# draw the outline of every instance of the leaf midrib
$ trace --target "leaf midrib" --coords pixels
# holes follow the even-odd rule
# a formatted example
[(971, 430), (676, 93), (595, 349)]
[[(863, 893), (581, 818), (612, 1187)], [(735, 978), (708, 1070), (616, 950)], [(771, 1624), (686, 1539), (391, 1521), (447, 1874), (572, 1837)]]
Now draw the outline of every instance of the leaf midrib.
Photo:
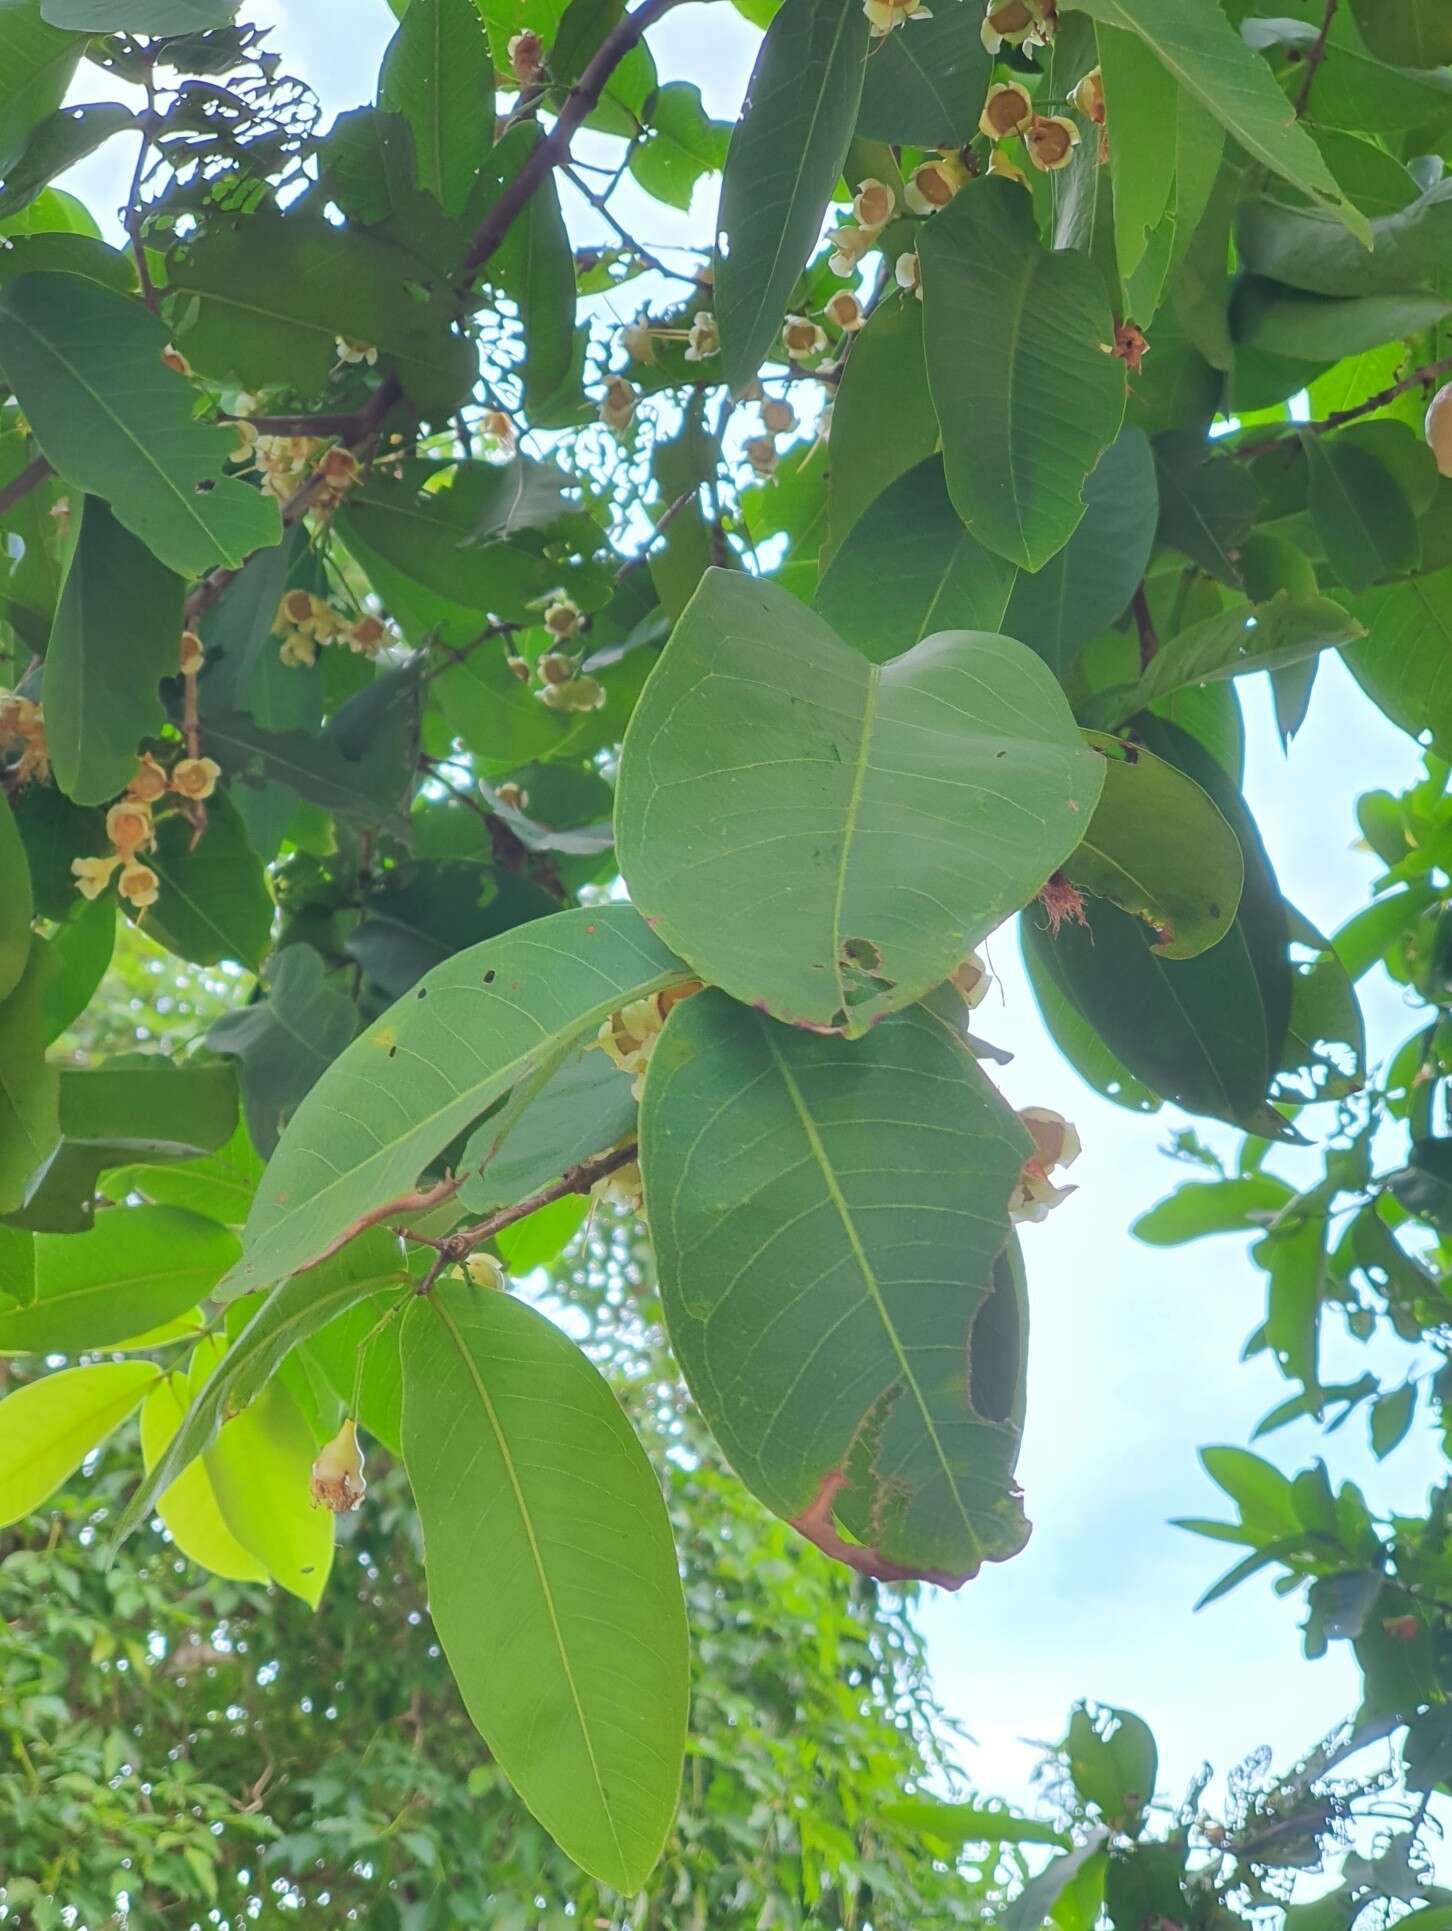
[(438, 1296), (430, 1296), (426, 1302), (443, 1324), (474, 1387), (495, 1442), (514, 1499), (546, 1610), (560, 1665), (570, 1695), (596, 1794), (623, 1871), (630, 1866), (606, 1793), (590, 1729), (564, 1639), (554, 1595), (535, 1528), (513, 1456), (487, 1388), (457, 1324)]

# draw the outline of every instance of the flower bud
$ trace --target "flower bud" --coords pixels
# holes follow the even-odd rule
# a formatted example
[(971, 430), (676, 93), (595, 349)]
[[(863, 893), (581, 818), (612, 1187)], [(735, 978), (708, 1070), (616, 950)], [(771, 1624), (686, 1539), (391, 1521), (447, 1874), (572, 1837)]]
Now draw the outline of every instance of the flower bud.
[(140, 801), (124, 800), (110, 807), (105, 822), (107, 835), (114, 847), (125, 857), (138, 850), (148, 848), (155, 843), (150, 806)]
[(786, 401), (764, 400), (761, 408), (762, 420), (767, 430), (773, 434), (785, 434), (797, 426), (797, 419), (794, 409)]
[(689, 362), (700, 362), (719, 353), (720, 341), (718, 328), (714, 315), (707, 311), (700, 311), (695, 314), (688, 336), (688, 343), (684, 359)]
[(1438, 469), (1442, 475), (1452, 475), (1452, 382), (1438, 390), (1427, 410), (1425, 420), (1425, 439), (1436, 460)]
[(970, 1010), (975, 1009), (986, 997), (992, 983), (992, 975), (976, 951), (957, 967), (951, 977), (951, 982), (963, 998), (965, 1006)]
[(607, 379), (604, 395), (598, 409), (599, 420), (613, 433), (620, 434), (631, 424), (638, 401), (638, 393), (633, 384), (623, 377), (616, 375)]
[(316, 465), (316, 473), (333, 488), (345, 489), (357, 482), (360, 471), (358, 460), (349, 449), (340, 444), (329, 448)]
[(604, 688), (592, 675), (577, 675), (562, 683), (550, 683), (536, 693), (547, 708), (563, 712), (585, 712), (601, 708), (606, 704), (607, 694)]
[(775, 475), (778, 462), (778, 455), (774, 440), (770, 437), (750, 438), (745, 445), (746, 457), (758, 479), (767, 480)]
[(820, 326), (798, 313), (787, 316), (782, 332), (782, 344), (789, 359), (800, 362), (810, 359), (827, 348), (828, 338)]
[(1024, 132), (1031, 127), (1035, 118), (1033, 100), (1025, 87), (1018, 82), (995, 84), (989, 88), (979, 122), (980, 131), (992, 141), (1000, 141)]
[(945, 206), (970, 179), (967, 169), (955, 154), (920, 164), (911, 176), (905, 190), (905, 198), (910, 211), (920, 215), (928, 215)]
[(1056, 171), (1068, 166), (1081, 138), (1078, 128), (1073, 121), (1063, 116), (1035, 117), (1024, 136), (1030, 161), (1042, 171)]
[(200, 800), (212, 796), (222, 769), (211, 757), (183, 758), (173, 769), (171, 775), (171, 789), (178, 794), (191, 800)]
[(564, 640), (576, 635), (581, 627), (583, 613), (573, 600), (561, 597), (551, 602), (545, 610), (543, 618), (544, 626), (555, 639)]
[(829, 238), (834, 250), (829, 258), (829, 268), (834, 275), (845, 278), (855, 273), (862, 258), (876, 245), (878, 230), (851, 226), (845, 226), (831, 231)]
[(931, 13), (921, 0), (863, 0), (863, 11), (870, 23), (870, 38), (882, 38), (906, 21), (914, 19), (932, 19)]
[(279, 662), (288, 667), (310, 667), (316, 663), (318, 651), (316, 640), (306, 631), (299, 629), (291, 632), (283, 638), (279, 652)]
[(895, 196), (890, 186), (874, 177), (861, 181), (852, 203), (854, 216), (864, 230), (878, 230), (887, 222), (895, 211)]
[(159, 896), (159, 878), (153, 869), (135, 860), (123, 865), (118, 880), (118, 893), (138, 909), (143, 909), (155, 903)]
[(1096, 67), (1083, 77), (1072, 91), (1070, 98), (1073, 104), (1084, 117), (1097, 126), (1104, 127), (1106, 120), (1106, 109), (1102, 73), (1100, 67)]
[(559, 652), (551, 651), (541, 655), (537, 662), (536, 669), (541, 682), (546, 685), (558, 686), (569, 682), (575, 674), (575, 662), (569, 657)]
[(601, 1203), (615, 1206), (638, 1215), (643, 1207), (643, 1184), (638, 1161), (631, 1161), (596, 1182), (591, 1191), (593, 1198)]
[(181, 375), (189, 378), (193, 373), (189, 362), (170, 342), (162, 352), (161, 359), (168, 368)]
[(859, 331), (864, 325), (867, 318), (861, 303), (855, 294), (847, 290), (840, 290), (833, 294), (826, 303), (824, 310), (827, 319), (839, 328), (849, 333)]
[(71, 860), (70, 869), (76, 881), (77, 888), (87, 900), (94, 900), (105, 889), (113, 872), (121, 861), (117, 853), (104, 857), (78, 857)]
[(144, 804), (152, 804), (167, 793), (168, 787), (168, 774), (149, 751), (140, 758), (137, 771), (127, 787), (127, 797)]
[(360, 365), (375, 366), (378, 358), (378, 350), (375, 345), (354, 341), (338, 335), (335, 339), (335, 350), (338, 362), (347, 365)]
[(179, 674), (185, 677), (196, 676), (203, 667), (205, 660), (205, 649), (199, 636), (191, 630), (185, 630), (182, 634), (180, 642), (179, 665)]
[(919, 258), (915, 252), (909, 251), (898, 256), (894, 272), (897, 285), (904, 290), (910, 290), (920, 302), (923, 299)]
[(993, 175), (1011, 180), (1027, 188), (1027, 178), (1023, 171), (1014, 164), (1009, 157), (1005, 147), (995, 146), (991, 149), (988, 164), (988, 172)]
[(529, 683), (531, 676), (530, 668), (526, 659), (517, 655), (510, 655), (505, 658), (506, 668), (515, 678), (522, 682)]
[(492, 409), (486, 411), (481, 420), (481, 430), (483, 435), (507, 451), (513, 451), (518, 436), (512, 418), (504, 411)]
[(470, 1283), (477, 1287), (493, 1290), (503, 1290), (507, 1287), (508, 1275), (503, 1263), (495, 1256), (479, 1251), (468, 1254), (462, 1263), (463, 1271)]
[(512, 35), (507, 44), (507, 54), (514, 77), (523, 86), (529, 86), (537, 80), (544, 62), (543, 42), (537, 33), (528, 30)]
[(373, 656), (387, 640), (387, 631), (381, 620), (366, 612), (351, 627), (348, 632), (349, 647), (357, 653)]
[(521, 813), (527, 809), (529, 798), (528, 791), (512, 781), (507, 781), (495, 787), (495, 795), (499, 802), (508, 808)]
[(310, 1492), (314, 1506), (321, 1506), (336, 1514), (349, 1513), (361, 1507), (365, 1494), (364, 1460), (357, 1441), (356, 1422), (348, 1417), (331, 1441), (320, 1451), (312, 1465), (310, 1479)]

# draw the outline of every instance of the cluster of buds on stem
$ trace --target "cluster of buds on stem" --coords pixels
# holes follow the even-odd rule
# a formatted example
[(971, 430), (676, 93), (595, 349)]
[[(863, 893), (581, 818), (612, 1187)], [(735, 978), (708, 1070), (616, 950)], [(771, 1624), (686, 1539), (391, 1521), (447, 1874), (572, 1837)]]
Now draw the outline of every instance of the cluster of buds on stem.
[(701, 980), (687, 980), (678, 985), (633, 1001), (602, 1023), (594, 1043), (618, 1068), (632, 1077), (632, 1091), (636, 1101), (640, 1099), (645, 1072), (670, 1011), (674, 1006), (701, 989)]
[(388, 633), (382, 621), (368, 612), (352, 618), (337, 611), (324, 599), (302, 589), (287, 592), (281, 600), (273, 624), (273, 634), (280, 638), (280, 662), (293, 668), (315, 664), (319, 646), (345, 645), (355, 653), (372, 657), (388, 642)]
[(1071, 1166), (1083, 1150), (1077, 1130), (1060, 1114), (1050, 1109), (1032, 1107), (1021, 1110), (1017, 1116), (1034, 1142), (1034, 1151), (1025, 1163), (1007, 1206), (1012, 1222), (1042, 1222), (1050, 1211), (1076, 1190), (1071, 1186), (1056, 1186), (1048, 1177), (1053, 1171)]
[(184, 755), (167, 768), (149, 750), (140, 756), (136, 771), (121, 799), (108, 809), (105, 832), (112, 848), (107, 855), (77, 858), (70, 864), (77, 888), (86, 899), (96, 899), (120, 868), (116, 886), (121, 897), (140, 910), (156, 902), (161, 884), (155, 871), (141, 860), (140, 853), (153, 850), (156, 842), (153, 807), (171, 795), (189, 805), (198, 804), (214, 794), (222, 769), (210, 756)]
[(607, 694), (598, 680), (582, 671), (582, 654), (565, 652), (559, 646), (570, 642), (580, 635), (585, 621), (583, 612), (572, 599), (559, 594), (550, 601), (543, 612), (542, 623), (552, 642), (552, 647), (538, 658), (535, 671), (539, 681), (535, 696), (549, 709), (565, 712), (583, 712), (604, 707)]
[(18, 744), (19, 756), (8, 768), (16, 783), (23, 784), (33, 780), (45, 781), (49, 777), (50, 765), (42, 706), (18, 694), (0, 693), (0, 753), (8, 753)]

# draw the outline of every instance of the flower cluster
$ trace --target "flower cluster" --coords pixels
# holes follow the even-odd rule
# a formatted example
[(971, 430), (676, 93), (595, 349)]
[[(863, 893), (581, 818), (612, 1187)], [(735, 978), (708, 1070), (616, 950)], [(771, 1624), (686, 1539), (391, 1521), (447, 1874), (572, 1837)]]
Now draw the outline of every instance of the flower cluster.
[(337, 611), (324, 599), (302, 589), (286, 592), (280, 603), (271, 629), (281, 640), (280, 661), (291, 668), (315, 664), (320, 645), (343, 644), (356, 653), (373, 657), (388, 640), (387, 628), (376, 616), (366, 613), (353, 619)]
[(701, 989), (702, 981), (689, 979), (681, 984), (631, 1002), (601, 1024), (595, 1043), (618, 1068), (633, 1077), (632, 1093), (638, 1102), (641, 1095), (644, 1075), (668, 1015), (673, 1006)]
[(882, 229), (895, 211), (896, 199), (892, 188), (875, 177), (860, 182), (852, 204), (855, 223), (833, 230), (829, 238), (834, 249), (828, 263), (833, 273), (844, 278), (854, 274), (862, 259), (876, 245)]
[[(1067, 167), (1081, 138), (1076, 123), (1067, 116), (1042, 116), (1037, 113), (1032, 96), (1020, 82), (996, 83), (989, 88), (979, 122), (981, 132), (995, 145), (1021, 135), (1031, 163), (1042, 171), (1055, 171)], [(994, 172), (1019, 175), (1010, 163), (995, 165)]]
[(50, 766), (42, 706), (18, 694), (0, 693), (0, 752), (18, 743), (21, 749), (14, 770), (17, 782), (24, 783), (33, 779), (44, 781), (49, 777)]
[(311, 475), (319, 440), (312, 437), (261, 434), (250, 422), (240, 418), (232, 424), (239, 437), (239, 446), (230, 459), (233, 465), (259, 471), (264, 492), (285, 503), (302, 488)]
[(1071, 1186), (1056, 1186), (1049, 1178), (1050, 1172), (1071, 1166), (1082, 1152), (1082, 1144), (1075, 1128), (1061, 1114), (1046, 1108), (1029, 1107), (1020, 1111), (1018, 1116), (1034, 1143), (1034, 1152), (1025, 1163), (1008, 1204), (1009, 1215), (1012, 1222), (1040, 1222), (1076, 1189)]
[(167, 770), (150, 751), (142, 754), (124, 796), (107, 811), (105, 828), (112, 850), (104, 856), (78, 857), (70, 863), (77, 888), (86, 899), (98, 898), (119, 868), (117, 887), (120, 896), (140, 910), (156, 902), (159, 895), (159, 878), (153, 869), (141, 861), (140, 853), (154, 849), (156, 841), (152, 807), (170, 794), (189, 803), (198, 803), (213, 795), (222, 770), (210, 757), (186, 755)]

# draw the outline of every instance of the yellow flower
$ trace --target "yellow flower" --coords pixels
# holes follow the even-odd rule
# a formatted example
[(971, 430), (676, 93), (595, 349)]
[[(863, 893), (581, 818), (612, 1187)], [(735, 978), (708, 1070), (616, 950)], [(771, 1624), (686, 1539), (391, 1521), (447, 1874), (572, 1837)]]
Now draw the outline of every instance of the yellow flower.
[(95, 900), (106, 887), (112, 873), (121, 862), (119, 855), (114, 853), (106, 857), (78, 857), (71, 861), (70, 869), (76, 880), (77, 888), (87, 900)]
[(1002, 0), (999, 5), (991, 2), (980, 31), (983, 44), (991, 54), (997, 55), (1005, 45), (1012, 47), (1042, 44), (1052, 37), (1048, 21), (1048, 12), (1052, 10), (1052, 0), (1047, 11), (1041, 0)]
[(833, 246), (833, 252), (829, 258), (829, 268), (834, 275), (845, 278), (855, 273), (862, 258), (876, 245), (879, 229), (845, 226), (831, 231), (829, 239)]
[(1068, 166), (1081, 138), (1078, 126), (1065, 116), (1036, 117), (1023, 137), (1031, 162), (1042, 171), (1056, 171)]
[(863, 327), (867, 318), (860, 301), (855, 294), (847, 290), (841, 290), (834, 293), (827, 302), (823, 311), (828, 321), (846, 332), (855, 332)]
[(155, 903), (159, 896), (159, 879), (154, 870), (142, 863), (133, 860), (123, 866), (118, 881), (118, 893), (138, 909), (143, 909)]
[(306, 630), (296, 629), (283, 638), (279, 653), (279, 660), (285, 667), (309, 667), (316, 663), (318, 650), (316, 640)]
[(970, 178), (966, 167), (956, 155), (947, 155), (922, 164), (914, 171), (905, 188), (905, 199), (910, 210), (920, 215), (928, 215), (947, 205)]
[(137, 772), (127, 787), (127, 797), (148, 805), (165, 795), (168, 788), (167, 773), (150, 752), (146, 752), (139, 760)]
[(348, 632), (349, 645), (355, 652), (372, 656), (379, 650), (387, 639), (386, 627), (377, 617), (365, 613), (351, 627)]
[(1009, 157), (1007, 149), (1001, 146), (996, 146), (991, 149), (988, 165), (988, 172), (993, 175), (1014, 181), (1023, 186), (1027, 186), (1027, 178), (1021, 169), (1016, 166)]
[(603, 1203), (613, 1205), (638, 1215), (643, 1207), (643, 1184), (638, 1161), (631, 1161), (596, 1182), (591, 1190), (593, 1198)]
[(708, 310), (695, 313), (688, 335), (688, 343), (684, 359), (689, 362), (700, 362), (719, 353), (720, 343), (718, 326), (713, 315)]
[(870, 22), (870, 38), (884, 37), (905, 21), (916, 19), (932, 19), (932, 13), (918, 0), (863, 0), (863, 11)]
[(340, 364), (360, 364), (370, 366), (377, 365), (378, 351), (376, 346), (352, 340), (339, 335), (335, 340), (337, 358)]
[(980, 131), (991, 140), (999, 141), (1024, 132), (1034, 123), (1034, 107), (1032, 97), (1020, 83), (995, 83), (989, 88), (979, 122)]
[(1030, 1107), (1020, 1110), (1018, 1117), (1033, 1139), (1035, 1151), (1024, 1164), (1019, 1180), (1009, 1200), (1009, 1214), (1012, 1221), (1041, 1222), (1051, 1210), (1069, 1196), (1075, 1188), (1056, 1186), (1048, 1177), (1053, 1170), (1073, 1165), (1083, 1149), (1077, 1131), (1064, 1116), (1050, 1109)]
[(492, 409), (485, 412), (481, 420), (481, 429), (484, 436), (508, 451), (513, 451), (517, 440), (517, 432), (511, 417), (504, 411)]
[(133, 800), (122, 800), (109, 809), (105, 823), (107, 836), (118, 852), (125, 858), (138, 850), (151, 848), (155, 841), (150, 806), (144, 802)]
[(643, 319), (621, 329), (621, 344), (629, 358), (635, 362), (648, 365), (654, 363), (654, 342), (652, 332), (647, 322)]
[(1096, 67), (1083, 77), (1072, 91), (1070, 99), (1079, 112), (1096, 125), (1104, 127), (1106, 119), (1106, 106), (1101, 68)]
[(895, 266), (895, 280), (900, 288), (911, 291), (920, 302), (923, 298), (919, 257), (915, 252), (909, 251), (898, 256)]
[(508, 808), (521, 813), (527, 809), (529, 798), (528, 791), (513, 781), (507, 781), (495, 787), (495, 795), (498, 801)]
[(802, 315), (790, 314), (786, 319), (782, 332), (782, 344), (789, 359), (799, 362), (805, 361), (827, 349), (828, 339), (823, 329)]
[(864, 230), (878, 230), (885, 224), (895, 210), (895, 195), (889, 185), (875, 178), (869, 178), (860, 182), (852, 204), (854, 215)]
[(314, 1506), (322, 1506), (336, 1514), (351, 1512), (361, 1507), (366, 1491), (363, 1456), (357, 1442), (356, 1423), (350, 1418), (345, 1420), (335, 1437), (321, 1450), (312, 1465), (310, 1476), (310, 1490)]
[(540, 656), (535, 667), (542, 684), (557, 686), (567, 683), (575, 675), (576, 661), (565, 654), (555, 651), (549, 651)]
[(301, 590), (287, 592), (282, 598), (273, 626), (274, 632), (279, 634), (293, 628), (300, 628), (311, 625), (313, 612), (313, 598), (308, 592)]
[(607, 693), (594, 677), (587, 675), (577, 675), (562, 682), (548, 683), (535, 694), (547, 708), (567, 712), (583, 712), (604, 707)]
[(507, 1286), (508, 1274), (502, 1262), (494, 1256), (478, 1251), (467, 1256), (463, 1263), (463, 1273), (474, 1286), (502, 1291)]
[(554, 638), (561, 641), (577, 635), (581, 627), (583, 613), (572, 599), (560, 597), (550, 603), (545, 610), (543, 618), (544, 626)]
[(616, 375), (609, 378), (598, 411), (599, 419), (612, 433), (619, 434), (629, 427), (634, 415), (638, 400), (638, 393), (634, 385), (624, 377)]
[(210, 757), (188, 757), (178, 762), (171, 772), (171, 788), (175, 793), (192, 800), (205, 799), (214, 793), (217, 780), (221, 774), (221, 767)]

